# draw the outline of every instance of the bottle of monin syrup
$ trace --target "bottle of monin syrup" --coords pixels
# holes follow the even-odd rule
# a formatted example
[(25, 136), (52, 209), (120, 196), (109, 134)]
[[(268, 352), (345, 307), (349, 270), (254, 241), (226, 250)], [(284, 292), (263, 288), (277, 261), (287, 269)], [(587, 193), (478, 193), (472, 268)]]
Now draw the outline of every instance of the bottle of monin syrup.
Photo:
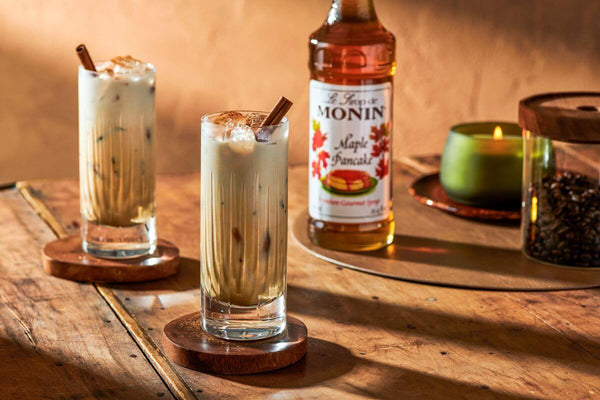
[(327, 19), (323, 25), (310, 36), (310, 73), (309, 170), (309, 236), (314, 243), (326, 248), (350, 251), (365, 251), (378, 249), (391, 243), (393, 239), (394, 223), (392, 208), (391, 152), (392, 138), (392, 86), (395, 69), (395, 37), (382, 26), (375, 12), (373, 0), (333, 0)]

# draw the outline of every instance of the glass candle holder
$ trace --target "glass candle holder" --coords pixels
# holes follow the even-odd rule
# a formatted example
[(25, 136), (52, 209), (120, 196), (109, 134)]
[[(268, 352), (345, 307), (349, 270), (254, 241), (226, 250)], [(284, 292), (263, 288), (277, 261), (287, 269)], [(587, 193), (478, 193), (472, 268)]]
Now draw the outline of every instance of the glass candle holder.
[(527, 256), (545, 262), (568, 267), (600, 267), (600, 112), (600, 94), (590, 93), (558, 93), (534, 96), (521, 101), (519, 111), (520, 125), (523, 129), (524, 145), (524, 179), (522, 221), (523, 251)]
[(475, 122), (456, 125), (451, 127), (441, 160), (440, 181), (448, 196), (459, 203), (480, 207), (492, 208), (519, 209), (522, 185), (523, 148), (520, 128), (517, 124), (506, 122)]

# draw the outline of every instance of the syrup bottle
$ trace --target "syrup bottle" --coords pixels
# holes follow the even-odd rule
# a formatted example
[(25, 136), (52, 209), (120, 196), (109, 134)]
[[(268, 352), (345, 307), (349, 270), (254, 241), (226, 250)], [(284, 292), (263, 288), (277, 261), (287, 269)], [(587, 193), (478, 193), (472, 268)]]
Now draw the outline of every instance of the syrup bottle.
[(392, 209), (391, 150), (392, 140), (392, 87), (395, 70), (395, 37), (382, 26), (375, 12), (373, 0), (333, 0), (328, 17), (324, 24), (310, 36), (310, 73), (309, 170), (309, 236), (315, 244), (332, 249), (350, 251), (368, 251), (384, 247), (392, 242), (394, 233), (394, 221)]

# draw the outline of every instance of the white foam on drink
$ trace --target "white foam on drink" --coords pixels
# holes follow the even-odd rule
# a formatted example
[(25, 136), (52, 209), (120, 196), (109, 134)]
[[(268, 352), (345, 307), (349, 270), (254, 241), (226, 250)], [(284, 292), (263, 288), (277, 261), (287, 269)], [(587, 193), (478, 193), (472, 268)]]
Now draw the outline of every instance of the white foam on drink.
[(125, 78), (130, 78), (133, 80), (140, 79), (140, 75), (143, 75), (148, 72), (154, 71), (155, 69), (153, 65), (139, 60), (128, 55), (121, 57), (116, 57), (108, 61), (99, 62), (96, 66), (97, 72), (99, 73), (99, 77), (105, 79), (114, 78), (118, 79), (122, 77)]

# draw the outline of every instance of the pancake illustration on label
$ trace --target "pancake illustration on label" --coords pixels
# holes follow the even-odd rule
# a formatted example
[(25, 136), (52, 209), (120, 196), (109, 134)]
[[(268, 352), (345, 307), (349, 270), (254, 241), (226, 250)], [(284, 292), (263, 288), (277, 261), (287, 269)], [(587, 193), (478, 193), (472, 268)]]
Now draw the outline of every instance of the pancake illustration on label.
[(333, 194), (350, 196), (355, 195), (364, 194), (372, 191), (378, 183), (377, 179), (372, 177), (365, 171), (359, 170), (338, 169), (331, 171), (321, 179), (323, 189)]

